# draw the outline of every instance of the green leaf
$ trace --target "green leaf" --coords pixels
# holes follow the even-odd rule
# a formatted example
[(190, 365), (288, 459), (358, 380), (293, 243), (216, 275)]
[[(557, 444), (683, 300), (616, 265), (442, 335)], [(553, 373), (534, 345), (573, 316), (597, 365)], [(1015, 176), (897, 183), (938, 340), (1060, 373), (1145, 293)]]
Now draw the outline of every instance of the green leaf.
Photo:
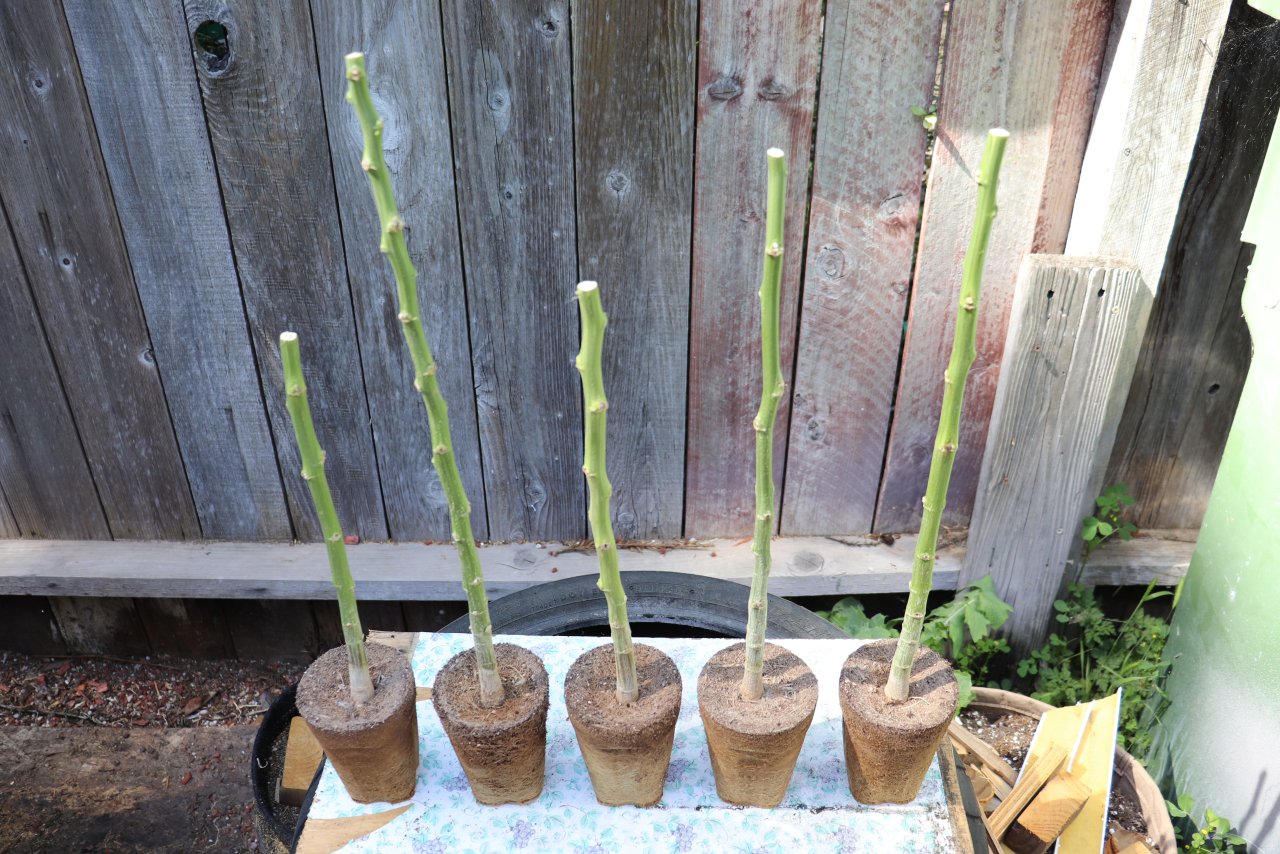
[(1099, 524), (1099, 520), (1093, 516), (1089, 516), (1084, 519), (1081, 532), (1081, 538), (1086, 541), (1090, 541), (1095, 538)]
[(1099, 521), (1096, 527), (1097, 532), (1104, 538), (1109, 536), (1114, 532), (1114, 528), (1110, 523), (1103, 521)]
[(924, 118), (928, 113), (925, 109), (919, 106), (914, 105), (910, 107), (911, 114), (918, 118)]
[[(1172, 802), (1166, 799), (1166, 805), (1169, 812), (1172, 817), (1179, 818), (1187, 817), (1189, 814), (1187, 810)], [(1181, 797), (1186, 797), (1185, 795)]]

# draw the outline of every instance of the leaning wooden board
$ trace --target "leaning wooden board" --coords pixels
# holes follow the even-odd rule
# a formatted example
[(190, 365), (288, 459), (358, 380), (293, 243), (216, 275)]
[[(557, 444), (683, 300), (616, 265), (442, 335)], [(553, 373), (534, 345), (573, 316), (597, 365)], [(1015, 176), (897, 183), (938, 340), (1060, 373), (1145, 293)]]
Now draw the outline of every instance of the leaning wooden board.
[[(840, 741), (839, 709), (833, 691), (820, 705), (783, 806), (774, 810), (727, 808), (716, 799), (694, 696), (697, 669), (713, 651), (732, 641), (653, 639), (681, 666), (684, 683), (683, 709), (663, 803), (653, 810), (609, 809), (595, 803), (558, 693), (553, 687), (548, 725), (547, 783), (540, 798), (530, 805), (489, 808), (475, 805), (430, 707), (419, 707), (419, 728), (427, 751), (422, 762), (434, 786), (421, 786), (410, 804), (361, 806), (351, 803), (332, 769), (325, 769), (315, 791), (297, 851), (312, 854), (337, 850), (355, 839), (364, 840), (351, 850), (397, 850), (432, 843), (478, 851), (505, 851), (517, 843), (532, 850), (560, 850), (564, 839), (617, 846), (615, 831), (627, 833), (635, 850), (669, 850), (676, 840), (693, 845), (692, 850), (731, 849), (736, 836), (768, 851), (809, 850), (811, 838), (834, 839), (847, 846), (888, 844), (893, 850), (973, 852), (972, 838), (961, 801), (960, 782), (949, 747), (940, 752), (939, 765), (930, 771), (919, 796), (911, 804), (882, 808), (858, 806), (848, 792)], [(593, 638), (509, 637), (541, 656), (555, 686), (574, 657), (600, 642)], [(809, 663), (822, 683), (835, 683), (841, 661), (859, 640), (789, 641), (788, 646)], [(470, 638), (462, 635), (425, 635), (413, 658), (419, 684), (429, 680), (448, 657), (471, 646)]]

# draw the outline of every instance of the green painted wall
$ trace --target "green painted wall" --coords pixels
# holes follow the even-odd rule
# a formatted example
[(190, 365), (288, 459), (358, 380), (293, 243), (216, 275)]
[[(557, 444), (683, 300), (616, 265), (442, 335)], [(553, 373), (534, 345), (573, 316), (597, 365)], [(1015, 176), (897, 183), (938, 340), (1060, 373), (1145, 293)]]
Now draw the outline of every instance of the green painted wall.
[(1280, 127), (1272, 136), (1266, 163), (1242, 239), (1257, 247), (1243, 296), (1244, 312), (1254, 346), (1253, 358), (1173, 624), (1167, 654), (1175, 659), (1167, 690), (1172, 704), (1162, 717), (1151, 762), (1153, 775), (1234, 821), (1260, 852), (1280, 852), (1280, 372), (1280, 148)]

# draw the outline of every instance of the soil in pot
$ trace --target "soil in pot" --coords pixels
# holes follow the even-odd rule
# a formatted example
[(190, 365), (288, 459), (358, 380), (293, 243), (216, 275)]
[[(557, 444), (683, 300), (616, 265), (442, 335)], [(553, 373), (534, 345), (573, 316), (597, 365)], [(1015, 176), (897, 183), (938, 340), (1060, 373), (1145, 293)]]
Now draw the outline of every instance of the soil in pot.
[(548, 675), (539, 657), (520, 646), (505, 643), (494, 646), (506, 699), (500, 707), (481, 706), (474, 650), (468, 649), (452, 657), (438, 673), (432, 691), (433, 704), (478, 802), (487, 805), (530, 802), (540, 796), (544, 780), (547, 712), (549, 697)]
[(698, 679), (698, 698), (719, 798), (731, 804), (771, 808), (782, 802), (817, 704), (818, 683), (810, 668), (794, 654), (775, 644), (765, 644), (763, 673), (764, 693), (757, 701), (745, 701), (741, 696), (746, 644), (739, 642), (716, 653), (703, 668)]
[(675, 663), (664, 652), (645, 644), (634, 644), (639, 698), (634, 704), (620, 704), (616, 696), (616, 671), (612, 644), (594, 648), (578, 657), (567, 673), (565, 683), (565, 703), (599, 803), (607, 805), (654, 806), (661, 800), (681, 701), (682, 681)]
[(907, 803), (916, 797), (929, 767), (958, 705), (958, 687), (950, 665), (933, 651), (923, 646), (918, 650), (911, 675), (907, 700), (892, 704), (883, 693), (898, 640), (886, 639), (862, 645), (847, 658), (841, 674), (839, 686), (844, 725), (844, 746), (850, 789), (855, 798), (864, 804)]
[(407, 656), (382, 644), (366, 644), (374, 690), (373, 701), (357, 707), (350, 695), (348, 657), (346, 646), (329, 650), (309, 667), (297, 686), (297, 708), (320, 743), (353, 800), (363, 803), (404, 801), (413, 795), (418, 767), (418, 737), (415, 681)]

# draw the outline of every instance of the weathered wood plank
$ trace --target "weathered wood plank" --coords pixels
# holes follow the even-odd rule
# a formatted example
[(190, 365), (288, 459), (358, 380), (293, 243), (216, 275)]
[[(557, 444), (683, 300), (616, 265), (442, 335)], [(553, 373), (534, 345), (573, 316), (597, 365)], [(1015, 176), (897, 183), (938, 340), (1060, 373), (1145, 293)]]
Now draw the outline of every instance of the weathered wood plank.
[(0, 354), (0, 535), (78, 539), (110, 539), (110, 534), (68, 403), (18, 256), (4, 210), (0, 209), (0, 338), (4, 343)]
[(1031, 253), (1062, 254), (1066, 244), (1083, 161), (1093, 122), (1099, 87), (1117, 0), (1094, 0), (1080, 6), (1069, 22), (1068, 41), (1062, 53), (1061, 80), (1050, 131), (1048, 161), (1053, 166), (1047, 168)]
[[(321, 544), (296, 545), (212, 542), (197, 544), (109, 543), (13, 540), (0, 542), (0, 593), (163, 596), (189, 598), (269, 598), (332, 599), (334, 595)], [(775, 544), (771, 591), (783, 595), (895, 592), (907, 589), (914, 538), (902, 538), (889, 546), (874, 538), (779, 538)], [(361, 600), (453, 600), (463, 598), (453, 546), (412, 544), (362, 544), (350, 550)], [(553, 543), (486, 546), (479, 550), (490, 593), (505, 593), (566, 577), (598, 572), (593, 550)], [(749, 541), (711, 540), (689, 545), (624, 550), (621, 566), (627, 571), (680, 571), (750, 584), (753, 562)], [(934, 585), (940, 589), (954, 588), (963, 550), (952, 546), (941, 552)]]
[(1014, 609), (1004, 629), (1016, 649), (1024, 653), (1042, 644), (1069, 555), (1079, 546), (1079, 526), (1099, 492), (1150, 311), (1152, 295), (1132, 261), (1035, 255), (1027, 257), (1019, 277), (969, 537), (961, 579), (962, 585), (991, 574), (997, 591)]
[(909, 108), (931, 103), (944, 3), (868, 4), (845, 0), (827, 3), (824, 32), (821, 107), (819, 111), (808, 228), (808, 242), (782, 514), (782, 531), (787, 534), (845, 533), (871, 530), (891, 411), (914, 251), (927, 135)]
[[(398, 631), (403, 630), (406, 625), (399, 601), (377, 600), (359, 602), (358, 606), (362, 628), (367, 632), (371, 629)], [(320, 652), (345, 644), (339, 611), (336, 601), (313, 602), (313, 611), (317, 632)]]
[(191, 73), (191, 55), (180, 5), (170, 0), (69, 0), (64, 4), (151, 340), (203, 536), (218, 539), (289, 539), (291, 530), (251, 348), (198, 89)]
[(5, 538), (15, 538), (21, 535), (15, 518), (3, 491), (3, 486), (0, 482), (0, 537)]
[(311, 5), (349, 275), (364, 359), (364, 374), (390, 535), (395, 540), (450, 539), (447, 499), (431, 464), (431, 443), (421, 397), (413, 387), (413, 368), (396, 316), (398, 311), (392, 272), (378, 247), (380, 226), (360, 160), (363, 143), (355, 113), (346, 102), (342, 58), (354, 49), (366, 53), (374, 97), (384, 122), (384, 145), (412, 258), (417, 269), (424, 322), (450, 412), (451, 432), (458, 466), (472, 506), (472, 526), (478, 539), (488, 536), (456, 209), (439, 5), (372, 0), (356, 4), (337, 0), (313, 0)]
[(132, 599), (125, 597), (77, 597), (53, 596), (49, 601), (68, 651), (75, 653), (130, 655), (143, 656), (151, 653), (152, 649)]
[[(820, 51), (821, 7), (816, 3), (795, 4), (776, 0), (711, 0), (701, 3), (694, 206), (685, 528), (687, 537), (750, 533), (753, 522), (754, 434), (751, 424), (760, 398), (758, 291), (762, 261), (766, 179), (765, 150), (777, 146), (787, 153), (789, 168), (781, 306), (781, 348), (784, 377), (791, 377), (805, 227), (805, 204)], [(775, 445), (775, 478), (781, 483), (786, 461), (786, 431), (779, 429)], [(778, 425), (790, 424), (790, 397), (787, 393), (778, 410)]]
[(4, 650), (34, 655), (54, 655), (66, 653), (67, 649), (48, 599), (41, 596), (0, 596), (0, 624), (3, 628), (3, 638), (0, 645)]
[[(0, 594), (60, 594), (234, 598), (331, 599), (334, 595), (320, 544), (230, 543), (167, 543), (0, 540)], [(898, 592), (906, 591), (915, 538), (907, 535), (888, 546), (873, 538), (781, 538), (776, 541), (773, 592), (790, 596)], [(409, 630), (433, 630), (466, 612), (442, 605), (463, 599), (453, 546), (412, 544), (361, 544), (353, 553), (361, 601), (401, 600)], [(1155, 576), (1172, 583), (1184, 574), (1194, 543), (1183, 533), (1148, 531), (1131, 543), (1110, 544), (1094, 553), (1080, 578), (1091, 584), (1145, 584)], [(485, 546), (479, 551), (490, 593), (506, 593), (565, 577), (597, 572), (594, 553), (557, 543)], [(687, 545), (624, 550), (623, 569), (686, 572), (748, 583), (752, 573), (752, 554), (746, 541), (709, 540)], [(938, 590), (955, 589), (964, 552), (963, 545), (951, 545), (941, 550), (933, 584)]]
[(692, 0), (634, 3), (627, 0), (573, 0), (575, 147), (580, 278), (599, 280), (610, 325), (603, 366), (610, 401), (609, 474), (614, 487), (612, 508), (617, 536), (627, 539), (679, 537), (683, 524), (690, 246), (693, 181), (694, 106), (697, 3)]
[(322, 651), (319, 640), (311, 603), (306, 601), (252, 600), (240, 600), (222, 603), (225, 622), (232, 638), (236, 657), (269, 661), (311, 661)]
[[(277, 342), (280, 331), (293, 330), (301, 337), (310, 400), (320, 440), (327, 452), (327, 473), (345, 529), (370, 540), (388, 536), (363, 381), (361, 358), (343, 254), (307, 0), (293, 0), (271, 5), (231, 0), (185, 0), (187, 30), (192, 39), (197, 71), (253, 343), (291, 516), (299, 538), (319, 537), (314, 511), (300, 474), (300, 463), (285, 405)], [(199, 45), (195, 31), (208, 20), (226, 27), (226, 45)]]
[(1090, 555), (1088, 562), (1081, 567), (1076, 561), (1067, 566), (1067, 576), (1087, 585), (1105, 585), (1110, 586), (1145, 585), (1154, 580), (1161, 586), (1176, 585), (1186, 574), (1195, 548), (1197, 531), (1185, 532), (1188, 536), (1179, 536), (1184, 532), (1175, 531), (1141, 531), (1134, 539), (1127, 542), (1108, 542)]
[(1127, 484), (1135, 498), (1134, 517), (1140, 527), (1198, 527), (1203, 516), (1249, 365), (1252, 344), (1239, 305), (1254, 247), (1238, 242), (1280, 105), (1280, 69), (1273, 60), (1280, 54), (1280, 23), (1239, 3), (1228, 21), (1195, 149), (1153, 311), (1106, 481)]
[(567, 0), (515, 5), (494, 0), (450, 0), (442, 3), (456, 174), (490, 536), (494, 540), (578, 537), (585, 533), (580, 400), (572, 362), (578, 339), (576, 307), (571, 294), (577, 277), (570, 66), (569, 12)]
[(153, 653), (200, 659), (234, 658), (235, 651), (231, 636), (226, 624), (222, 604), (214, 600), (147, 597), (135, 597), (134, 606), (149, 639)]
[[(907, 331), (875, 525), (880, 532), (912, 529), (918, 525), (943, 387), (942, 376), (949, 354), (963, 257), (970, 235), (976, 190), (973, 177), (988, 128), (1002, 126), (1012, 133), (1000, 180), (999, 207), (987, 255), (975, 362), (969, 378), (956, 459), (943, 523), (964, 524), (972, 508), (1018, 268), (1036, 240), (1038, 218), (1054, 185), (1046, 180), (1050, 169), (1064, 168), (1049, 157), (1067, 143), (1055, 129), (1057, 109), (1069, 103), (1075, 111), (1088, 108), (1084, 98), (1073, 96), (1060, 104), (1065, 92), (1079, 89), (1071, 73), (1084, 59), (1065, 56), (1078, 45), (1072, 34), (1087, 15), (1097, 15), (1097, 0), (1049, 4), (1028, 0), (981, 0), (955, 4), (949, 19), (936, 140), (930, 173)], [(1072, 118), (1070, 126), (1083, 133), (1088, 123)]]
[(1084, 160), (1066, 251), (1074, 255), (1104, 254), (1135, 259), (1149, 288), (1160, 284), (1170, 235), (1174, 224), (1231, 0), (1132, 0), (1099, 105), (1097, 126), (1106, 130), (1090, 139)]
[(198, 537), (200, 530), (138, 299), (61, 4), (0, 5), (0, 49), (11, 72), (0, 77), (0, 161), (0, 192), (49, 345), (60, 372), (112, 535), (122, 538)]

